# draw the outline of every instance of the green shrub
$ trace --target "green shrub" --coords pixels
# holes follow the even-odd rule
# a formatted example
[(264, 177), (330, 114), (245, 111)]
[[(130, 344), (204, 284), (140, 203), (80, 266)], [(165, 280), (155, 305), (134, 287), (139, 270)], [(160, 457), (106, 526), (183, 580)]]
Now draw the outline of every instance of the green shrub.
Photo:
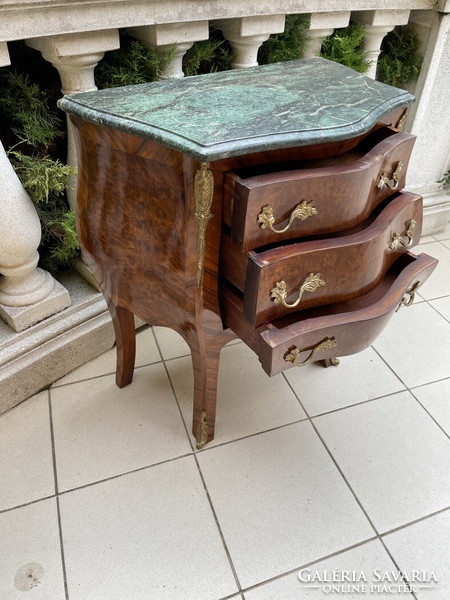
[(42, 243), (40, 249), (41, 266), (53, 273), (57, 273), (62, 269), (70, 267), (74, 260), (79, 256), (80, 250), (75, 228), (75, 214), (68, 210), (64, 195), (70, 176), (76, 175), (76, 169), (48, 157), (33, 156), (24, 154), (16, 150), (10, 150), (8, 154), (15, 171), (36, 207), (42, 226)]
[[(1, 69), (0, 74), (0, 112), (2, 123), (2, 134), (12, 133), (17, 137), (14, 141), (24, 142), (30, 146), (38, 149), (42, 147), (46, 148), (56, 139), (64, 135), (62, 128), (63, 120), (58, 113), (56, 108), (50, 109), (48, 105), (47, 95), (37, 84), (30, 81), (30, 76), (10, 69)], [(7, 127), (11, 131), (6, 131)]]
[(390, 85), (397, 86), (404, 86), (416, 80), (419, 75), (423, 58), (418, 52), (420, 44), (418, 36), (410, 26), (398, 26), (386, 35), (383, 41), (377, 68), (377, 79)]
[(259, 64), (266, 64), (297, 59), (302, 57), (305, 49), (310, 21), (310, 14), (299, 14), (295, 15), (286, 15), (285, 31), (283, 33), (271, 35), (267, 41), (262, 44), (258, 54), (258, 60)]
[(444, 174), (443, 178), (438, 181), (442, 186), (445, 186), (450, 185), (450, 169)]
[(321, 56), (344, 65), (362, 73), (366, 72), (369, 68), (371, 63), (370, 58), (370, 52), (363, 51), (363, 45), (365, 30), (363, 25), (353, 24), (344, 29), (336, 29), (332, 35), (325, 39), (322, 45)]
[(232, 59), (232, 48), (219, 30), (210, 30), (210, 39), (202, 41), (196, 42), (186, 53), (183, 60), (183, 69), (186, 76), (190, 76), (228, 70), (231, 69)]
[(133, 39), (125, 34), (121, 36), (121, 45), (120, 49), (107, 53), (95, 71), (96, 83), (99, 88), (109, 88), (121, 86), (139, 84), (156, 81), (172, 58), (175, 47), (171, 51), (164, 53), (152, 48), (146, 48), (139, 40)]

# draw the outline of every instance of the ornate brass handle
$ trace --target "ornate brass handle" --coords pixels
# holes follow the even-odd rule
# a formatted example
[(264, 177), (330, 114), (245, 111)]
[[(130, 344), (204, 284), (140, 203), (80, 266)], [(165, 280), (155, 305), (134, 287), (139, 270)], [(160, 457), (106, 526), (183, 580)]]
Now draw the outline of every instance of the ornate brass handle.
[(273, 208), (270, 206), (264, 206), (258, 216), (258, 222), (260, 225), (261, 229), (269, 229), (275, 233), (283, 233), (288, 230), (295, 219), (305, 220), (309, 217), (317, 214), (317, 210), (313, 207), (313, 201), (307, 202), (308, 201), (303, 201), (296, 206), (290, 215), (287, 225), (282, 229), (275, 229), (273, 226), (276, 220), (273, 213)]
[(316, 354), (321, 351), (324, 351), (337, 345), (337, 340), (333, 337), (331, 338), (327, 338), (315, 346), (306, 360), (302, 362), (297, 362), (298, 355), (304, 350), (299, 350), (296, 346), (284, 356), (285, 362), (289, 362), (296, 366), (302, 367), (311, 362)]
[(297, 300), (291, 304), (286, 303), (287, 293), (287, 287), (286, 282), (282, 280), (276, 283), (274, 288), (271, 289), (271, 297), (275, 303), (280, 303), (287, 308), (295, 308), (300, 303), (302, 296), (305, 291), (312, 292), (316, 291), (318, 287), (325, 286), (325, 282), (320, 278), (321, 274), (319, 273), (316, 274), (310, 273), (301, 285), (299, 289), (299, 294)]
[[(392, 190), (396, 190), (398, 188), (399, 184), (398, 176), (403, 167), (403, 164), (400, 160), (396, 165), (390, 177), (386, 172), (382, 172), (379, 179), (377, 184), (377, 188), (381, 189), (385, 186)], [(390, 183), (392, 179), (394, 183)]]
[(401, 245), (405, 247), (411, 246), (413, 242), (413, 233), (417, 222), (413, 219), (407, 223), (406, 227), (406, 231), (402, 234), (394, 233), (391, 240), (390, 249), (395, 250)]
[[(415, 299), (415, 296), (417, 291), (421, 284), (421, 283), (422, 282), (418, 281), (411, 287), (411, 289), (405, 292), (405, 294), (400, 302), (397, 307), (395, 312), (397, 312), (403, 307), (408, 307), (412, 305)], [(408, 298), (405, 296), (409, 296)]]

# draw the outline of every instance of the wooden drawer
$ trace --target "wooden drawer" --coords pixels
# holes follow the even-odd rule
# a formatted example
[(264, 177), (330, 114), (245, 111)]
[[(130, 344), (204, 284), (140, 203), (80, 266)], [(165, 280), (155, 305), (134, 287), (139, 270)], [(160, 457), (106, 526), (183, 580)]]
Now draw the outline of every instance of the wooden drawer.
[[(357, 353), (370, 345), (383, 329), (402, 301), (407, 306), (412, 300), (414, 291), (425, 282), (439, 261), (425, 254), (416, 256), (408, 252), (399, 257), (376, 287), (368, 293), (349, 301), (312, 309), (274, 321), (258, 329), (253, 328), (244, 317), (242, 302), (238, 295), (222, 284), (220, 292), (224, 324), (229, 327), (256, 352), (265, 371), (271, 376), (293, 366), (289, 359), (299, 363), (309, 360), (320, 360)], [(413, 337), (413, 322), (408, 336)]]
[[(391, 188), (400, 189), (404, 186), (407, 167), (415, 139), (413, 135), (387, 127), (383, 127), (373, 132), (351, 151), (329, 158), (292, 163), (265, 165), (227, 173), (224, 182), (224, 220), (231, 228), (232, 240), (240, 249), (246, 251), (250, 249), (284, 240), (348, 229), (366, 219), (376, 206), (393, 193)], [(284, 233), (276, 233), (268, 227), (271, 213), (274, 219), (273, 228), (279, 230), (286, 228), (294, 214), (298, 214)], [(391, 177), (396, 172), (397, 183)], [(391, 178), (386, 181), (382, 179), (383, 175)]]
[[(256, 327), (289, 313), (308, 308), (348, 299), (366, 292), (375, 286), (390, 266), (407, 247), (413, 247), (419, 240), (421, 232), (422, 208), (422, 198), (412, 193), (400, 193), (362, 230), (345, 236), (288, 244), (265, 251), (251, 251), (245, 254), (233, 249), (233, 244), (224, 238), (223, 253), (223, 275), (244, 294), (244, 314), (250, 324)], [(232, 259), (227, 261), (227, 253)]]

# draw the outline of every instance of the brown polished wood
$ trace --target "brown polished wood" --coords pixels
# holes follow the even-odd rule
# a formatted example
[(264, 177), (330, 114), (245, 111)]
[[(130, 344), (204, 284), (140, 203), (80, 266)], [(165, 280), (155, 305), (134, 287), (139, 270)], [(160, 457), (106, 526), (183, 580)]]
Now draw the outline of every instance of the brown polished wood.
[[(353, 161), (368, 161), (368, 168), (359, 163), (362, 175), (353, 181), (357, 191), (338, 192), (348, 184), (326, 183), (310, 188), (317, 198), (327, 195), (328, 225), (320, 226), (330, 233), (324, 245), (343, 246), (341, 231), (360, 226), (360, 251), (366, 261), (378, 263), (369, 269), (372, 283), (393, 261), (379, 255), (373, 259), (365, 247), (362, 221), (393, 191), (370, 192), (353, 213), (349, 208), (366, 184), (367, 173), (372, 173), (371, 190), (380, 171), (408, 153), (413, 138), (383, 126), (397, 123), (401, 110), (385, 117), (370, 133), (340, 142), (262, 152), (224, 159), (208, 164), (214, 183), (210, 219), (206, 227), (203, 269), (199, 279), (199, 220), (196, 209), (194, 180), (202, 165), (187, 155), (129, 134), (87, 123), (72, 117), (79, 158), (77, 225), (83, 256), (106, 298), (112, 318), (117, 340), (117, 386), (122, 387), (132, 382), (135, 356), (134, 314), (151, 325), (170, 327), (179, 333), (189, 345), (192, 357), (194, 382), (193, 435), (203, 443), (214, 438), (218, 370), (221, 347), (238, 335), (258, 353), (266, 371), (271, 374), (286, 367), (283, 357), (284, 343), (276, 338), (276, 325), (267, 321), (257, 330), (244, 316), (238, 292), (230, 290), (229, 285), (238, 283), (247, 295), (247, 278), (254, 288), (250, 305), (265, 295), (253, 273), (248, 275), (247, 257), (235, 243), (237, 234), (234, 227), (247, 229), (252, 220), (256, 237), (244, 235), (245, 240), (261, 240), (256, 215), (246, 208), (239, 223), (240, 208), (229, 188), (232, 184), (262, 191), (264, 199), (286, 212), (293, 191), (286, 189), (281, 195), (277, 186), (298, 185), (302, 178), (297, 174), (290, 184), (291, 171), (286, 172), (286, 164), (295, 164), (296, 173), (305, 162), (315, 174), (321, 169), (331, 181), (333, 173), (348, 171)], [(354, 320), (354, 344), (341, 342), (337, 350), (316, 358), (325, 360), (364, 345), (368, 332)], [(260, 269), (262, 258), (258, 246), (268, 241), (254, 243), (249, 249), (252, 263)], [(400, 231), (408, 216), (404, 205), (390, 221)], [(291, 337), (307, 344), (314, 343), (304, 332), (284, 323), (282, 327), (292, 327)], [(329, 301), (342, 300), (329, 307), (348, 306), (342, 299), (342, 290), (333, 294), (330, 289)], [(365, 293), (365, 278), (351, 294)], [(314, 332), (325, 335), (327, 322), (324, 315), (322, 330), (318, 326)], [(412, 195), (406, 195), (408, 205), (420, 206)], [(279, 252), (291, 252), (287, 245), (285, 250), (274, 250), (275, 263), (280, 259)], [(295, 313), (303, 318), (311, 311), (326, 309), (313, 308)], [(251, 200), (252, 208), (261, 210), (260, 201)], [(256, 171), (260, 174), (242, 178), (242, 174)], [(344, 254), (342, 260), (352, 264), (353, 258)], [(408, 283), (398, 272), (404, 290)], [(373, 152), (378, 143), (379, 151), (374, 159)], [(266, 310), (257, 308), (258, 317)], [(362, 258), (359, 270), (365, 271)], [(294, 252), (296, 261), (302, 253)], [(219, 283), (226, 277), (230, 283)], [(304, 235), (298, 229), (295, 236)]]
[[(422, 216), (422, 197), (409, 193), (402, 193), (393, 199), (376, 218), (362, 230), (350, 235), (288, 244), (264, 251), (252, 251), (247, 254), (233, 252), (232, 242), (224, 235), (222, 256), (232, 255), (234, 260), (223, 262), (223, 275), (244, 293), (244, 315), (251, 324), (256, 327), (291, 312), (334, 302), (339, 299), (344, 300), (363, 294), (375, 286), (390, 266), (407, 247), (400, 245), (394, 250), (390, 246), (394, 233), (402, 234), (413, 219), (416, 223), (409, 248), (415, 246), (420, 240)], [(287, 303), (292, 304), (298, 296), (299, 287), (310, 273), (320, 274), (320, 279), (325, 283), (313, 292), (305, 292), (296, 308), (286, 308), (283, 304), (274, 302), (271, 292), (277, 282), (285, 281), (287, 285)]]
[(317, 354), (317, 361), (356, 353), (368, 347), (382, 330), (393, 315), (403, 296), (418, 280), (422, 285), (430, 275), (436, 266), (437, 260), (425, 254), (417, 256), (407, 252), (396, 262), (376, 288), (361, 296), (345, 302), (336, 303), (330, 306), (307, 310), (294, 319), (285, 317), (256, 329), (251, 326), (244, 317), (242, 298), (224, 284), (221, 289), (221, 299), (224, 322), (237, 333), (240, 338), (256, 352), (265, 371), (271, 376), (293, 366), (284, 360), (286, 355), (295, 345), (301, 350), (299, 361), (306, 359), (316, 345), (328, 338), (335, 338), (337, 345)]
[[(233, 242), (243, 251), (297, 237), (328, 233), (350, 228), (365, 219), (384, 200), (393, 193), (388, 187), (377, 188), (381, 173), (392, 174), (400, 161), (403, 165), (398, 178), (398, 189), (402, 190), (415, 136), (389, 128), (381, 128), (364, 138), (356, 148), (329, 158), (283, 163), (264, 167), (244, 169), (225, 175), (224, 216), (229, 215)], [(285, 233), (275, 233), (268, 228), (263, 229), (257, 219), (264, 206), (272, 207), (276, 221), (274, 228), (279, 230), (286, 226), (291, 213), (300, 202), (312, 202), (317, 213), (303, 220), (295, 219)]]

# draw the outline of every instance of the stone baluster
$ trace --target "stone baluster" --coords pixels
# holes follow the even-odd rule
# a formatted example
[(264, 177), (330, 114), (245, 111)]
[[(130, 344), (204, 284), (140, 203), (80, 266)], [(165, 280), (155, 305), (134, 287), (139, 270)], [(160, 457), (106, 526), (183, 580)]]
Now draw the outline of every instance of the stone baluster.
[(192, 46), (194, 42), (208, 39), (209, 35), (208, 21), (191, 22), (181, 23), (160, 24), (138, 27), (129, 29), (128, 33), (142, 42), (145, 47), (152, 48), (157, 48), (160, 53), (170, 55), (170, 59), (160, 77), (161, 79), (178, 78), (184, 77), (182, 63), (184, 55)]
[(308, 39), (305, 47), (304, 58), (309, 58), (320, 54), (322, 44), (325, 38), (332, 34), (335, 29), (346, 27), (349, 23), (351, 11), (337, 11), (335, 12), (328, 12), (312, 13), (308, 35)]
[[(27, 45), (41, 52), (44, 59), (52, 63), (59, 73), (62, 85), (62, 94), (70, 94), (96, 90), (94, 75), (94, 70), (99, 61), (103, 58), (105, 51), (117, 49), (120, 45), (118, 31), (113, 29), (104, 31), (76, 33), (35, 38), (26, 41)], [(69, 165), (76, 167), (77, 163), (76, 151), (70, 122), (68, 119), (67, 123), (68, 143), (68, 152), (67, 161)], [(68, 199), (71, 209), (74, 210), (76, 205), (76, 179), (74, 176), (69, 182), (70, 186), (67, 192)]]
[(369, 58), (371, 65), (366, 75), (375, 79), (376, 77), (377, 64), (382, 42), (387, 33), (393, 30), (396, 25), (404, 25), (408, 23), (410, 12), (409, 10), (372, 10), (370, 11), (357, 11), (352, 14), (352, 20), (365, 26), (366, 30), (364, 41), (364, 50), (370, 53)]
[(450, 87), (450, 0), (442, 0), (438, 7), (441, 11), (414, 11), (411, 16), (411, 23), (421, 38), (424, 56), (421, 72), (415, 88), (416, 102), (411, 106), (406, 124), (406, 128), (418, 137), (416, 142), (409, 165), (407, 183), (407, 189), (424, 196), (424, 208), (423, 235), (435, 233), (443, 229), (450, 217), (450, 197), (437, 182), (450, 167), (450, 146), (449, 142), (450, 120), (450, 113), (448, 109), (448, 91)]
[(250, 67), (258, 65), (257, 58), (258, 51), (262, 43), (268, 39), (271, 34), (283, 33), (285, 24), (285, 15), (268, 15), (266, 16), (245, 17), (220, 20), (214, 22), (214, 26), (221, 30), (224, 36), (230, 43), (233, 49), (233, 60), (232, 69)]
[[(20, 331), (62, 310), (70, 305), (70, 298), (66, 289), (47, 272), (37, 267), (39, 256), (37, 251), (41, 238), (41, 226), (35, 207), (14, 171), (3, 147), (0, 142), (0, 275), (0, 316), (16, 331)], [(0, 44), (0, 66), (5, 66), (9, 64), (7, 44)]]

